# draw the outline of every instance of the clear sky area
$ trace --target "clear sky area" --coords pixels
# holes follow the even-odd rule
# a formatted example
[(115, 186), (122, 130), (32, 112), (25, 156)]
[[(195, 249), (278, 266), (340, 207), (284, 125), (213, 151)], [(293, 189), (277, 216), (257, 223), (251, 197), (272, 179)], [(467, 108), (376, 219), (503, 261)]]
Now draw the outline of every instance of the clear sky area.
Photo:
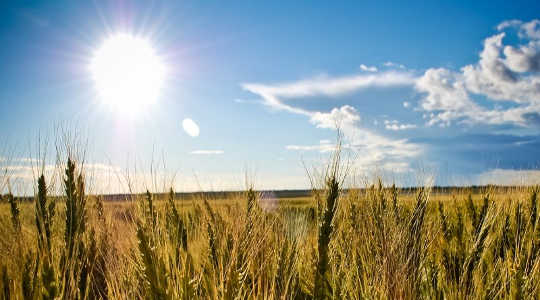
[[(416, 185), (423, 174), (431, 174), (436, 185), (453, 185), (494, 183), (509, 184), (539, 178), (540, 144), (540, 1), (79, 1), (2, 1), (0, 11), (0, 165), (9, 169), (15, 179), (29, 181), (40, 135), (52, 149), (59, 130), (76, 129), (83, 137), (87, 170), (94, 175), (123, 173), (133, 167), (132, 176), (144, 178), (156, 166), (178, 191), (242, 189), (247, 173), (258, 189), (291, 189), (310, 188), (305, 166), (317, 165), (328, 157), (336, 140), (336, 125), (343, 133), (343, 147), (356, 174), (370, 177), (375, 173), (401, 185)], [(112, 180), (95, 181), (96, 189), (118, 189)], [(49, 150), (45, 164), (54, 164), (54, 150)]]

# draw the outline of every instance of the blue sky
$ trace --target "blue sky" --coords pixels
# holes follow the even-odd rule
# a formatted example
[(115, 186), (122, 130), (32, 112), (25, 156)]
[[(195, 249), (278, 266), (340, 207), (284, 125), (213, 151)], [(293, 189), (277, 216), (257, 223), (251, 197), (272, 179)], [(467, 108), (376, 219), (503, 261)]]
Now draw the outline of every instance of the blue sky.
[[(303, 165), (316, 165), (327, 156), (336, 135), (335, 123), (338, 119), (345, 136), (344, 145), (358, 174), (381, 174), (404, 185), (416, 184), (421, 172), (434, 173), (436, 184), (452, 184), (498, 182), (537, 176), (540, 129), (540, 4), (536, 1), (459, 1), (423, 2), (381, 1), (366, 3), (355, 1), (336, 3), (309, 1), (272, 2), (148, 1), (14, 1), (0, 3), (0, 112), (0, 139), (5, 146), (4, 165), (12, 168), (15, 177), (27, 178), (24, 158), (30, 158), (37, 134), (52, 136), (58, 126), (76, 128), (88, 139), (87, 164), (97, 170), (124, 170), (127, 165), (141, 164), (140, 170), (147, 168), (152, 158), (165, 160), (164, 174), (176, 174), (175, 187), (179, 190), (210, 189), (234, 189), (242, 186), (246, 169), (259, 188), (307, 188), (309, 183)], [(89, 66), (95, 53), (107, 38), (123, 32), (145, 39), (153, 48), (167, 70), (163, 86), (156, 101), (130, 116), (101, 102)], [(183, 129), (182, 122), (188, 117), (200, 128), (195, 138)]]

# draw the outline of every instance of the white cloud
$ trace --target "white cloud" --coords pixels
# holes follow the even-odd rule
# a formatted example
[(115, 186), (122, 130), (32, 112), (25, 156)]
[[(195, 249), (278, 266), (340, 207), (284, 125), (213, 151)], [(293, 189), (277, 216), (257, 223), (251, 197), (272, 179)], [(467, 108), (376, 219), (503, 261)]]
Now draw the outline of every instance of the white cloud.
[(388, 71), (388, 72), (373, 74), (365, 74), (332, 78), (325, 76), (320, 76), (315, 78), (288, 83), (269, 85), (250, 83), (243, 84), (242, 87), (246, 90), (261, 96), (265, 104), (279, 110), (285, 110), (290, 112), (299, 114), (310, 115), (310, 112), (298, 107), (295, 107), (284, 102), (284, 99), (289, 99), (302, 98), (319, 95), (332, 96), (337, 96), (367, 88), (374, 87), (385, 87), (406, 86), (414, 84), (415, 78), (411, 73), (405, 72)]
[(37, 159), (33, 158), (22, 157), (16, 158), (12, 158), (0, 157), (0, 162), (7, 162), (7, 161), (11, 162), (30, 163), (40, 163), (41, 161)]
[[(501, 33), (488, 38), (484, 42), (484, 48), (480, 55), (480, 59), (478, 63), (474, 65), (468, 65), (462, 68), (463, 80), (468, 90), (473, 93), (484, 95), (494, 100), (511, 101), (518, 103), (540, 102), (540, 77), (536, 74), (528, 75), (519, 73), (528, 72), (534, 72), (534, 69), (521, 68), (517, 69), (510, 68), (508, 62), (517, 67), (517, 61), (524, 57), (519, 54), (513, 57), (512, 53), (516, 53), (516, 49), (510, 46), (506, 46), (506, 59), (501, 57), (502, 43), (505, 33)], [(539, 49), (535, 50), (540, 54)]]
[(405, 66), (402, 64), (395, 63), (390, 61), (386, 61), (388, 62), (383, 63), (383, 66), (387, 67), (396, 68), (405, 69)]
[(373, 163), (382, 161), (387, 157), (400, 158), (413, 157), (420, 153), (419, 147), (404, 140), (394, 140), (377, 134), (367, 129), (360, 127), (358, 123), (361, 120), (359, 114), (355, 108), (351, 106), (346, 105), (339, 108), (335, 108), (328, 112), (316, 112), (312, 114), (310, 122), (318, 128), (336, 129), (338, 126), (347, 139), (345, 146), (349, 148), (360, 152), (367, 159), (371, 158)]
[(520, 36), (523, 37), (527, 37), (531, 39), (540, 39), (540, 20), (536, 19), (531, 21), (530, 22), (521, 24), (520, 31)]
[[(46, 174), (52, 175), (53, 172), (57, 171), (61, 171), (61, 166), (54, 164), (47, 164), (35, 166), (23, 165), (9, 165), (1, 167), (6, 170), (10, 171), (10, 177), (13, 178), (30, 179), (34, 179), (37, 174), (42, 172), (42, 171)], [(122, 170), (117, 167), (106, 164), (100, 163), (84, 163), (83, 168), (86, 173), (105, 172), (118, 172)]]
[[(127, 167), (123, 168), (103, 163), (86, 163), (84, 170), (87, 192), (93, 194), (121, 194), (130, 192), (141, 193), (148, 189), (152, 192), (168, 192), (169, 187), (173, 187), (175, 191), (190, 192), (203, 190), (208, 191), (245, 190), (245, 170), (241, 169), (222, 173), (200, 173), (194, 174), (190, 171), (185, 172), (156, 168)], [(304, 175), (304, 171), (300, 166), (295, 172), (292, 166), (289, 174), (270, 173), (260, 174), (265, 180), (255, 181), (256, 189), (300, 189), (309, 186), (309, 181)], [(9, 175), (11, 190), (15, 195), (33, 196), (36, 180), (31, 166), (21, 163), (11, 163), (0, 166), (0, 170), (7, 166), (10, 170)], [(52, 163), (46, 163), (44, 171), (50, 195), (60, 195), (64, 192), (61, 181), (64, 175), (63, 167)], [(6, 193), (8, 189), (0, 184), (0, 194)]]
[(538, 41), (532, 41), (525, 45), (521, 45), (517, 48), (510, 46), (505, 46), (503, 52), (507, 58), (504, 61), (511, 70), (515, 72), (536, 72), (540, 71), (540, 40)]
[[(534, 20), (528, 23), (512, 20), (500, 24), (497, 29), (502, 30), (509, 28), (518, 27), (522, 35), (529, 40), (526, 44), (512, 46), (502, 44), (506, 33), (502, 32), (485, 39), (478, 63), (465, 66), (458, 72), (442, 68), (430, 68), (416, 82), (415, 89), (425, 95), (421, 100), (420, 105), (421, 109), (428, 112), (428, 125), (438, 124), (443, 126), (448, 125), (453, 121), (469, 123), (500, 124), (508, 123), (523, 126), (530, 126), (532, 121), (537, 122), (540, 118), (540, 37), (539, 20)], [(473, 99), (477, 96), (483, 97), (489, 102), (500, 101), (514, 104), (509, 108), (504, 109), (499, 106), (491, 108), (480, 105)]]
[(510, 27), (517, 27), (523, 23), (522, 21), (513, 19), (515, 20), (508, 20), (504, 21), (501, 23), (496, 27), (498, 31), (501, 31), (506, 29)]
[[(347, 105), (336, 107), (329, 111), (312, 111), (293, 104), (295, 99), (317, 96), (327, 96), (334, 97), (372, 87), (388, 87), (411, 86), (422, 95), (418, 107), (429, 125), (447, 126), (454, 122), (473, 124), (512, 124), (520, 126), (530, 126), (535, 123), (540, 125), (540, 21), (536, 20), (526, 23), (514, 20), (499, 24), (498, 30), (517, 29), (520, 36), (527, 39), (523, 44), (513, 46), (502, 43), (506, 32), (500, 32), (486, 39), (477, 63), (467, 65), (457, 71), (444, 68), (430, 68), (419, 76), (410, 71), (405, 71), (405, 66), (392, 62), (387, 62), (382, 65), (394, 70), (369, 74), (335, 77), (322, 76), (288, 83), (270, 84), (249, 83), (241, 85), (244, 89), (260, 96), (265, 104), (272, 108), (306, 116), (317, 128), (336, 129), (338, 123), (346, 138), (345, 146), (359, 153), (358, 158), (362, 166), (406, 163), (421, 153), (421, 147), (405, 139), (397, 140), (383, 136), (360, 126), (360, 115), (353, 106)], [(286, 149), (309, 151), (329, 151), (325, 144), (313, 145), (289, 145)], [(415, 124), (402, 124), (394, 122), (384, 124), (387, 130), (402, 130), (416, 128)], [(403, 102), (403, 107), (410, 108), (410, 102)], [(359, 67), (366, 71), (369, 67)], [(481, 97), (484, 101), (478, 102)]]
[[(36, 165), (29, 165), (28, 160), (20, 159), (16, 159), (9, 165), (0, 166), (0, 169), (6, 170), (6, 175), (15, 194), (32, 195), (37, 181), (37, 176), (43, 174), (51, 188), (49, 191), (52, 195), (62, 193), (62, 184), (60, 180), (64, 177), (64, 166), (51, 163), (40, 164)], [(102, 163), (86, 163), (82, 166), (85, 179), (85, 185), (88, 193), (101, 193), (105, 192), (110, 193), (123, 192), (127, 192), (126, 187), (120, 182), (119, 177), (123, 176), (124, 171), (120, 167)]]
[(413, 124), (388, 124), (390, 125), (385, 125), (385, 129), (390, 130), (396, 131), (412, 129), (417, 128), (417, 126)]
[(369, 72), (376, 72), (378, 71), (377, 67), (373, 66), (370, 67), (363, 64), (361, 64), (360, 67), (361, 70)]
[(193, 137), (195, 137), (199, 136), (200, 132), (199, 126), (191, 119), (189, 118), (187, 118), (183, 120), (182, 125), (185, 132), (189, 135)]
[(476, 179), (473, 181), (479, 184), (484, 185), (488, 184), (511, 185), (535, 185), (540, 184), (540, 170), (526, 170), (504, 169), (492, 169), (476, 175)]
[[(419, 146), (411, 143), (404, 139), (394, 140), (375, 133), (359, 125), (360, 115), (356, 109), (349, 105), (334, 108), (329, 112), (311, 111), (285, 103), (281, 98), (301, 98), (310, 96), (323, 95), (334, 96), (368, 87), (379, 86), (393, 86), (412, 85), (415, 79), (411, 74), (403, 72), (389, 72), (370, 75), (363, 75), (334, 78), (321, 78), (274, 85), (252, 84), (243, 84), (244, 89), (260, 96), (265, 100), (266, 104), (274, 108), (302, 115), (309, 117), (309, 121), (318, 128), (335, 130), (339, 127), (344, 135), (343, 147), (358, 154), (355, 161), (357, 168), (363, 170), (376, 167), (383, 167), (389, 163), (408, 163), (411, 159), (419, 155), (422, 151)], [(289, 145), (285, 148), (289, 150), (329, 152), (335, 149), (335, 145), (324, 143), (314, 145)]]
[(405, 108), (409, 108), (411, 105), (411, 103), (406, 101), (403, 102), (403, 107)]
[(201, 155), (215, 155), (222, 154), (225, 152), (222, 150), (197, 150), (190, 152), (190, 154)]
[[(320, 76), (315, 78), (288, 83), (272, 85), (268, 85), (252, 83), (242, 84), (244, 89), (262, 97), (264, 104), (278, 110), (282, 110), (297, 114), (305, 115), (312, 119), (312, 123), (319, 117), (316, 112), (310, 111), (285, 103), (284, 99), (294, 99), (317, 95), (336, 96), (367, 88), (372, 87), (387, 87), (412, 85), (415, 79), (411, 73), (405, 72), (393, 72), (389, 72), (366, 75), (357, 75), (332, 78), (325, 76)], [(318, 127), (325, 128), (329, 128), (327, 124), (319, 124)], [(341, 113), (347, 114), (346, 110)], [(335, 120), (330, 121), (334, 124)]]
[(37, 163), (42, 162), (38, 159), (32, 158), (28, 158), (24, 157), (22, 158), (14, 158), (12, 161), (27, 163)]
[(317, 145), (288, 145), (285, 147), (287, 150), (306, 151), (315, 151), (323, 153), (327, 153), (336, 150), (336, 149), (335, 145), (327, 144), (321, 144)]
[(396, 131), (412, 129), (416, 128), (418, 127), (414, 124), (401, 124), (396, 120), (391, 120), (393, 121), (387, 120), (384, 121), (385, 127), (385, 129), (390, 130)]
[[(332, 152), (336, 150), (336, 145), (334, 144), (329, 140), (324, 139), (326, 140), (321, 140), (319, 141), (319, 145), (287, 145), (285, 148), (288, 150), (303, 151), (316, 151), (321, 153), (325, 153)], [(345, 148), (349, 147), (345, 144)]]
[(319, 112), (313, 112), (311, 116), (310, 122), (318, 128), (336, 129), (339, 127), (347, 131), (350, 127), (354, 127), (356, 122), (360, 121), (360, 117), (355, 108), (349, 105), (345, 105), (339, 108), (333, 108), (329, 113)]
[(430, 116), (429, 125), (440, 123), (447, 126), (452, 120), (469, 116), (477, 116), (480, 109), (475, 103), (471, 101), (459, 74), (443, 68), (437, 69), (430, 69), (425, 72), (423, 76), (418, 79), (416, 85), (416, 89), (421, 92), (427, 94), (420, 103), (420, 108), (426, 111), (438, 112)]
[(242, 104), (250, 104), (262, 102), (260, 100), (252, 99), (243, 99), (237, 98), (233, 100), (234, 102)]

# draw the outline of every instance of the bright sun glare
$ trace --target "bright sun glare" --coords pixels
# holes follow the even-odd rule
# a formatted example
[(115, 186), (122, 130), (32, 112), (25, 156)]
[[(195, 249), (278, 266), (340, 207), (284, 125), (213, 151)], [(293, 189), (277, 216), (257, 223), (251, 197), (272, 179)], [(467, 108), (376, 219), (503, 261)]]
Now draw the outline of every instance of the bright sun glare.
[(92, 58), (90, 69), (100, 97), (105, 103), (119, 112), (133, 113), (156, 101), (163, 84), (165, 72), (164, 66), (149, 42), (142, 38), (123, 33), (111, 36), (101, 45)]

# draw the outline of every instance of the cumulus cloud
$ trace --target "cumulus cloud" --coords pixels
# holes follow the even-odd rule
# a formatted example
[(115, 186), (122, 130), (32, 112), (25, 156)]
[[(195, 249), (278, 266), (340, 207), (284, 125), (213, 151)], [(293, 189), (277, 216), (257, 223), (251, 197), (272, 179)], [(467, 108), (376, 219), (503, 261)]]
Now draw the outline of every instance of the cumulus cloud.
[[(422, 153), (423, 147), (406, 139), (393, 139), (377, 133), (360, 125), (361, 117), (356, 108), (348, 105), (333, 108), (329, 111), (312, 111), (295, 104), (294, 100), (317, 96), (336, 97), (374, 87), (413, 87), (421, 96), (417, 110), (422, 112), (427, 125), (447, 126), (453, 123), (501, 125), (506, 124), (525, 127), (540, 124), (540, 20), (525, 22), (517, 20), (511, 20), (499, 24), (497, 33), (485, 39), (477, 62), (464, 66), (456, 71), (446, 68), (430, 68), (421, 73), (407, 69), (401, 64), (390, 62), (382, 64), (388, 70), (349, 76), (333, 77), (323, 76), (291, 82), (272, 84), (249, 83), (241, 85), (244, 89), (261, 97), (264, 104), (275, 109), (306, 116), (316, 128), (335, 129), (339, 127), (347, 138), (343, 146), (359, 153), (360, 165), (401, 165), (405, 170), (408, 161)], [(328, 152), (331, 148), (325, 143), (310, 145), (288, 145), (288, 150)], [(415, 128), (414, 124), (401, 123), (396, 121), (388, 121), (384, 124), (386, 130), (403, 130)], [(505, 38), (508, 30), (516, 30), (520, 38), (517, 45), (506, 44)], [(360, 65), (362, 71), (370, 71), (367, 65)], [(407, 108), (412, 105), (405, 100), (403, 107)]]
[(430, 115), (429, 125), (437, 124), (448, 125), (453, 120), (460, 118), (478, 116), (480, 109), (470, 98), (460, 74), (451, 71), (443, 68), (430, 69), (425, 72), (423, 76), (418, 79), (416, 83), (416, 89), (421, 92), (427, 94), (420, 103), (421, 109), (435, 113)]
[(536, 19), (526, 23), (520, 20), (513, 19), (515, 20), (510, 20), (504, 21), (497, 26), (497, 31), (502, 31), (508, 28), (518, 28), (518, 34), (520, 38), (525, 38), (540, 39), (540, 20)]
[(532, 39), (540, 39), (540, 20), (536, 19), (530, 22), (522, 24), (520, 30), (522, 31), (520, 32), (522, 36), (526, 36)]
[(362, 127), (358, 124), (360, 117), (358, 111), (352, 106), (345, 105), (340, 108), (335, 108), (328, 112), (315, 112), (309, 121), (319, 128), (337, 129), (338, 127), (344, 134), (347, 139), (345, 146), (365, 155), (365, 158), (373, 163), (379, 163), (388, 158), (400, 159), (413, 157), (420, 153), (419, 147), (410, 143), (405, 139), (397, 140), (392, 139), (382, 136)]
[[(256, 84), (244, 84), (243, 88), (262, 97), (268, 105), (276, 109), (307, 116), (312, 124), (318, 128), (335, 130), (339, 128), (344, 135), (343, 148), (348, 149), (357, 153), (356, 166), (360, 169), (366, 169), (376, 167), (382, 167), (399, 164), (408, 166), (408, 161), (421, 153), (421, 148), (409, 142), (405, 139), (392, 139), (378, 134), (360, 126), (361, 115), (354, 107), (347, 105), (333, 108), (329, 112), (319, 111), (312, 111), (285, 103), (285, 99), (298, 98), (321, 95), (334, 96), (373, 86), (394, 86), (413, 85), (415, 78), (408, 72), (387, 72), (368, 75), (363, 75), (333, 78), (326, 77), (274, 85)], [(286, 145), (287, 150), (329, 152), (335, 149), (334, 145), (327, 143), (321, 143), (313, 145)], [(404, 167), (396, 171), (410, 170)]]
[(356, 122), (360, 121), (360, 117), (355, 108), (349, 105), (345, 105), (339, 108), (333, 108), (329, 113), (323, 112), (313, 112), (311, 115), (310, 122), (318, 128), (336, 129), (339, 127), (344, 130), (347, 130), (354, 127)]
[(536, 72), (540, 71), (540, 41), (532, 41), (525, 45), (521, 45), (517, 47), (505, 46), (503, 52), (506, 57), (504, 61), (510, 70), (517, 72)]
[[(515, 20), (502, 22), (497, 28), (501, 30), (512, 28), (518, 28), (520, 34), (528, 42), (515, 46), (503, 44), (506, 32), (500, 32), (485, 39), (478, 63), (465, 66), (458, 71), (454, 71), (444, 68), (430, 68), (416, 81), (415, 89), (424, 95), (420, 103), (420, 108), (427, 112), (428, 124), (449, 125), (453, 120), (468, 123), (503, 124), (512, 124), (520, 126), (527, 126), (531, 125), (530, 119), (540, 112), (540, 34), (539, 21), (535, 20), (525, 23)], [(495, 101), (512, 104), (509, 108), (497, 107), (493, 108), (480, 105), (473, 99), (478, 96), (483, 97), (491, 103)]]
[(193, 137), (195, 137), (199, 136), (200, 132), (199, 126), (191, 119), (189, 118), (187, 118), (183, 120), (182, 125), (185, 132), (189, 135)]
[[(518, 50), (509, 45), (504, 48), (508, 49), (506, 58), (502, 58), (501, 54), (503, 47), (503, 39), (506, 33), (501, 33), (490, 37), (484, 41), (484, 48), (480, 55), (480, 59), (478, 63), (473, 65), (468, 65), (462, 68), (463, 79), (466, 86), (469, 91), (476, 94), (482, 94), (494, 100), (512, 101), (519, 103), (540, 102), (540, 77), (536, 74), (519, 74), (526, 72), (534, 72), (534, 69), (517, 67), (518, 62), (522, 57), (522, 55), (514, 56), (507, 56)], [(511, 61), (514, 68), (509, 67), (509, 61)]]
[(190, 154), (201, 155), (215, 155), (222, 154), (225, 152), (222, 150), (197, 150), (190, 152)]

